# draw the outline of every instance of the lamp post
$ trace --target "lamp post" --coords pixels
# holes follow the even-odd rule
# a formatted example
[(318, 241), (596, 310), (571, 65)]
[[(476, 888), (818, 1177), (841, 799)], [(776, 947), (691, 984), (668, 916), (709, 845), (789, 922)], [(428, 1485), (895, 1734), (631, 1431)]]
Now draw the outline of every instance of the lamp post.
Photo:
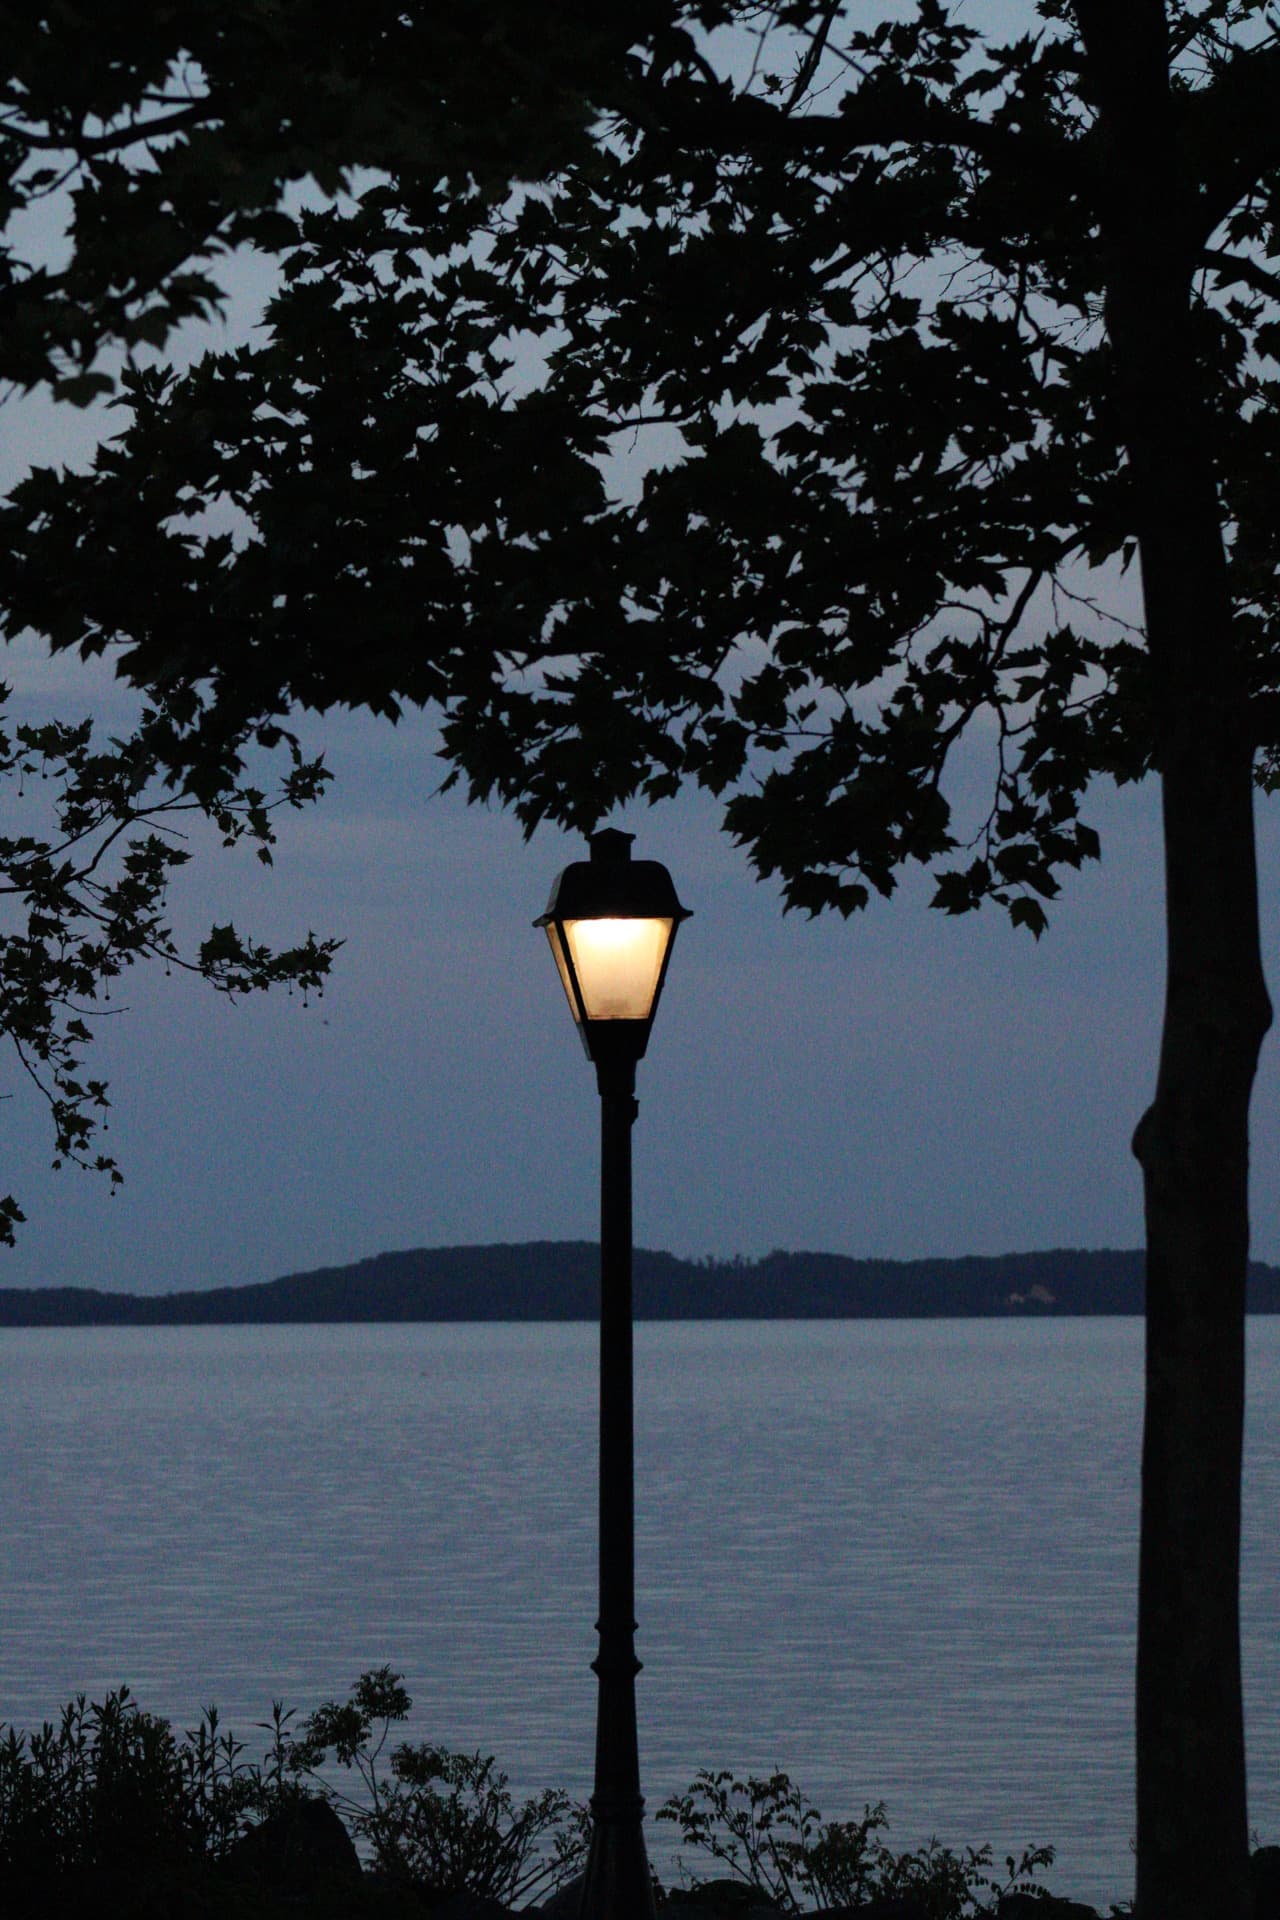
[(686, 916), (665, 866), (630, 859), (631, 835), (608, 828), (591, 836), (589, 860), (568, 865), (554, 884), (547, 911), (534, 924), (545, 929), (586, 1054), (595, 1065), (601, 1104), (601, 1253), (599, 1527), (598, 1709), (591, 1840), (580, 1912), (581, 1920), (652, 1920), (654, 1909), (644, 1838), (635, 1705), (634, 1596), (631, 1129), (638, 1110), (634, 1096), (636, 1064), (645, 1049), (678, 925)]

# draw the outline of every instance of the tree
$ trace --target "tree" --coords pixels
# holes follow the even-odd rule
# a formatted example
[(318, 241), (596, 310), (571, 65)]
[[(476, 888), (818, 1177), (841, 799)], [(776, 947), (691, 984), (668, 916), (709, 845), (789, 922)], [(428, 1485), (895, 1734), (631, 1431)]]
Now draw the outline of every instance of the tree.
[[(226, 288), (218, 270), (238, 249), (285, 246), (291, 233), (280, 203), (286, 188), (336, 191), (348, 169), (371, 153), (430, 178), (465, 169), (479, 190), (497, 194), (521, 165), (546, 167), (564, 158), (583, 128), (583, 75), (621, 35), (577, 0), (548, 21), (524, 0), (496, 0), (485, 35), (449, 11), (406, 8), (390, 0), (370, 0), (357, 15), (329, 0), (230, 0), (214, 9), (193, 0), (145, 0), (124, 10), (62, 0), (58, 7), (0, 5), (6, 63), (0, 96), (0, 377), (27, 392), (40, 384), (74, 405), (114, 393), (113, 369), (99, 361), (103, 348), (163, 348), (179, 326), (220, 313)], [(51, 203), (54, 235), (33, 246), (29, 227), (45, 201)], [(556, 72), (549, 86), (544, 57), (550, 51)]]
[[(191, 368), (130, 373), (127, 424), (86, 477), (35, 477), (2, 522), (0, 605), (66, 647), (118, 646), (122, 672), (143, 686), (180, 684), (190, 705), (169, 759), (182, 778), (222, 755), (222, 737), (303, 704), (439, 702), (453, 776), (539, 820), (591, 828), (618, 802), (696, 781), (724, 797), (727, 827), (793, 908), (854, 912), (912, 861), (933, 870), (943, 911), (996, 903), (1036, 935), (1063, 874), (1099, 852), (1081, 809), (1093, 780), (1159, 778), (1165, 818), (1168, 979), (1156, 1094), (1134, 1137), (1146, 1193), (1148, 1330), (1138, 1674), (1138, 1903), (1147, 1920), (1248, 1914), (1247, 1827), (1237, 1619), (1249, 1095), (1270, 1012), (1259, 950), (1251, 791), (1280, 782), (1277, 634), (1280, 303), (1280, 32), (1267, 0), (1038, 0), (1022, 36), (1003, 40), (937, 0), (874, 9), (834, 0), (676, 0), (631, 25), (632, 47), (595, 46), (580, 79), (598, 114), (533, 186), (498, 195), (462, 171), (444, 175), (373, 130), (344, 193), (296, 217), (262, 340)], [(990, 803), (974, 823), (955, 816), (952, 770), (961, 742), (987, 755)], [(1124, 620), (1112, 579), (1138, 562), (1143, 621)], [(145, 598), (120, 564), (127, 548), (148, 581)]]
[[(493, 11), (488, 37), (453, 16), (426, 18), (380, 0), (354, 14), (317, 0), (282, 6), (239, 0), (213, 8), (191, 5), (0, 7), (7, 66), (0, 80), (0, 379), (11, 416), (35, 390), (70, 408), (98, 408), (85, 438), (106, 430), (111, 405), (145, 365), (191, 352), (193, 333), (228, 310), (229, 261), (286, 245), (295, 230), (281, 209), (286, 192), (335, 190), (367, 149), (427, 173), (465, 167), (481, 192), (505, 192), (515, 162), (555, 165), (583, 130), (582, 66), (619, 31), (582, 10), (560, 9), (554, 29), (520, 1)], [(122, 1178), (98, 1136), (109, 1103), (105, 1082), (84, 1076), (95, 1006), (121, 971), (146, 956), (199, 972), (225, 992), (242, 993), (283, 981), (314, 987), (327, 971), (336, 942), (313, 939), (280, 954), (217, 926), (192, 956), (180, 954), (167, 923), (168, 881), (190, 853), (172, 837), (179, 817), (203, 812), (229, 845), (247, 837), (269, 862), (275, 808), (314, 801), (328, 776), (273, 719), (243, 726), (225, 711), (198, 757), (180, 750), (198, 704), (184, 680), (181, 629), (169, 629), (149, 704), (128, 739), (95, 740), (91, 725), (60, 713), (0, 730), (0, 777), (9, 780), (16, 829), (0, 838), (0, 890), (14, 911), (0, 941), (0, 1032), (51, 1109), (56, 1158)], [(12, 1193), (0, 1199), (0, 1244), (9, 1244), (23, 1213)], [(556, 48), (558, 84), (548, 89), (541, 60), (547, 45)], [(264, 773), (261, 752), (288, 755), (282, 775)], [(132, 554), (126, 564), (133, 591), (148, 592)], [(39, 513), (40, 477), (27, 489)]]
[[(245, 186), (245, 140), (222, 151), (209, 141), (196, 64), (179, 43), (146, 32), (140, 10), (107, 28), (96, 9), (66, 9), (60, 22), (24, 9), (2, 10), (9, 67), (0, 88), (0, 166), (5, 239), (0, 247), (0, 370), (11, 421), (26, 394), (42, 386), (56, 402), (80, 409), (114, 394), (116, 370), (102, 358), (165, 345), (179, 325), (219, 315), (224, 301), (207, 255), (260, 235), (285, 177), (277, 157)], [(50, 1109), (56, 1159), (123, 1178), (98, 1136), (110, 1103), (105, 1082), (86, 1075), (85, 1052), (113, 979), (145, 956), (197, 970), (231, 993), (291, 978), (316, 983), (327, 968), (332, 942), (278, 955), (216, 927), (193, 957), (180, 953), (167, 922), (170, 877), (191, 856), (172, 831), (200, 803), (167, 784), (153, 748), (166, 716), (162, 702), (144, 712), (130, 737), (100, 740), (91, 721), (56, 715), (8, 721), (0, 735), (0, 776), (7, 780), (9, 829), (0, 840), (0, 888), (11, 909), (0, 945), (0, 1031)], [(229, 844), (248, 834), (267, 860), (272, 836), (266, 791), (242, 780), (208, 777), (203, 784), (204, 806)], [(277, 798), (299, 805), (319, 792), (324, 770), (304, 767), (297, 750)], [(189, 165), (179, 127), (213, 148), (204, 182)], [(11, 1245), (22, 1210), (12, 1193), (0, 1199), (0, 1242)], [(128, 230), (133, 244), (127, 263), (116, 252), (115, 234)]]
[[(299, 946), (276, 951), (216, 923), (192, 954), (179, 945), (169, 923), (168, 895), (171, 879), (192, 857), (180, 829), (194, 813), (210, 818), (227, 848), (247, 839), (268, 864), (275, 835), (271, 815), (281, 806), (301, 807), (317, 798), (328, 775), (320, 761), (306, 761), (288, 736), (289, 768), (272, 794), (244, 779), (219, 781), (203, 802), (165, 782), (150, 747), (158, 715), (148, 710), (129, 737), (97, 740), (92, 720), (21, 722), (0, 730), (0, 777), (8, 781), (11, 830), (0, 835), (0, 894), (10, 903), (10, 926), (0, 934), (0, 1028), (20, 1069), (48, 1106), (53, 1127), (55, 1168), (67, 1163), (107, 1174), (114, 1188), (124, 1176), (100, 1140), (110, 1102), (106, 1083), (85, 1070), (95, 1020), (109, 1010), (112, 984), (142, 959), (199, 975), (232, 997), (284, 983), (320, 988), (339, 942), (308, 935)], [(13, 1245), (15, 1226), (25, 1218), (13, 1193), (0, 1197), (0, 1244)]]

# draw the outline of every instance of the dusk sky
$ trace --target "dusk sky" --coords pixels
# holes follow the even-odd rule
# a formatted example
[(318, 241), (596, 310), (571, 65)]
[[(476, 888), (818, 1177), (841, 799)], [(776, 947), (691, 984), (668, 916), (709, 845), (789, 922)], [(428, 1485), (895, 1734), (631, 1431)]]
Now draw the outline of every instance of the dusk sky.
[[(39, 1101), (6, 1074), (7, 1177), (29, 1214), (0, 1283), (158, 1290), (250, 1281), (416, 1245), (595, 1237), (598, 1099), (535, 918), (559, 869), (583, 843), (548, 831), (526, 844), (512, 818), (432, 795), (441, 777), (429, 716), (390, 725), (341, 715), (308, 726), (336, 773), (325, 802), (284, 822), (275, 870), (213, 848), (188, 868), (177, 897), (178, 921), (195, 938), (215, 919), (281, 941), (314, 929), (346, 940), (323, 1001), (305, 1010), (296, 996), (229, 1004), (198, 983), (145, 968), (115, 996), (94, 1049), (115, 1098), (108, 1143), (127, 1175), (115, 1199), (98, 1176), (47, 1171), (52, 1139)], [(1040, 944), (993, 913), (955, 920), (928, 910), (923, 879), (847, 923), (782, 916), (777, 896), (719, 830), (714, 806), (696, 798), (620, 816), (642, 856), (664, 859), (694, 916), (681, 931), (649, 1055), (640, 1068), (634, 1180), (637, 1243), (692, 1256), (759, 1255), (775, 1247), (905, 1257), (1141, 1243), (1140, 1184), (1127, 1141), (1154, 1080), (1162, 983), (1158, 815), (1153, 787), (1119, 794), (1101, 788), (1089, 814), (1103, 832), (1104, 860), (1071, 880)], [(1255, 1101), (1254, 1248), (1260, 1258), (1280, 1261), (1280, 1070), (1274, 1045), (1265, 1052)], [(51, 681), (65, 710), (120, 711), (109, 682), (67, 661), (50, 668), (22, 646), (7, 671), (42, 704)], [(1274, 954), (1280, 929), (1276, 811), (1260, 801), (1265, 949)]]

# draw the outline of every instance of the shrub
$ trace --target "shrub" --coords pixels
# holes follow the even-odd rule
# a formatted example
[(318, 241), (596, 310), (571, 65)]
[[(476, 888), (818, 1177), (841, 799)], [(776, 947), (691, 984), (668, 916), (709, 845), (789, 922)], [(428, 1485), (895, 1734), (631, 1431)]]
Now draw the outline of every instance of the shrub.
[[(883, 1803), (865, 1806), (861, 1820), (828, 1823), (784, 1772), (738, 1779), (728, 1770), (715, 1773), (703, 1769), (684, 1794), (673, 1796), (658, 1809), (657, 1819), (677, 1824), (683, 1845), (716, 1861), (729, 1875), (790, 1914), (809, 1907), (856, 1906), (878, 1895), (913, 1894), (932, 1920), (961, 1920), (990, 1909), (1003, 1893), (1038, 1890), (1034, 1876), (1054, 1858), (1053, 1848), (1033, 1848), (1006, 1859), (1007, 1879), (994, 1878), (990, 1847), (955, 1852), (934, 1840), (914, 1852), (896, 1853), (879, 1837), (888, 1824)], [(688, 1883), (698, 1884), (698, 1872), (682, 1857), (680, 1867)]]
[(238, 1743), (220, 1732), (216, 1709), (210, 1708), (180, 1744), (167, 1721), (144, 1712), (124, 1687), (93, 1704), (81, 1694), (64, 1708), (58, 1726), (48, 1723), (30, 1736), (8, 1726), (0, 1740), (0, 1870), (8, 1882), (20, 1884), (37, 1877), (138, 1867), (141, 1861), (172, 1870), (218, 1860), (246, 1825), (250, 1809), (260, 1798), (258, 1779), (240, 1763)]
[(504, 1773), (497, 1770), (492, 1757), (454, 1753), (426, 1745), (400, 1746), (390, 1758), (394, 1784), (385, 1794), (375, 1830), (369, 1830), (377, 1858), (391, 1871), (438, 1893), (462, 1888), (512, 1905), (548, 1895), (579, 1870), (585, 1858), (586, 1812), (561, 1791), (547, 1790), (517, 1806)]
[[(0, 1884), (8, 1893), (35, 1894), (66, 1877), (109, 1876), (130, 1889), (130, 1911), (174, 1911), (171, 1889), (201, 1882), (261, 1820), (299, 1798), (320, 1796), (335, 1806), (381, 1876), (411, 1896), (466, 1892), (514, 1905), (544, 1898), (582, 1869), (589, 1839), (587, 1810), (554, 1790), (518, 1803), (492, 1757), (403, 1742), (386, 1754), (393, 1728), (405, 1722), (412, 1704), (400, 1676), (386, 1666), (363, 1673), (344, 1702), (327, 1702), (292, 1731), (293, 1713), (274, 1701), (262, 1763), (246, 1761), (243, 1745), (222, 1729), (213, 1706), (179, 1739), (166, 1721), (141, 1710), (125, 1687), (90, 1705), (81, 1694), (63, 1710), (60, 1722), (28, 1735), (0, 1725)], [(790, 1914), (814, 1907), (856, 1906), (875, 1896), (912, 1893), (931, 1920), (967, 1920), (990, 1909), (1005, 1891), (1039, 1891), (1034, 1876), (1053, 1859), (1052, 1848), (1035, 1848), (1006, 1861), (1007, 1879), (994, 1878), (989, 1848), (954, 1851), (937, 1843), (897, 1854), (884, 1842), (885, 1807), (868, 1805), (859, 1820), (827, 1822), (784, 1772), (744, 1779), (704, 1770), (658, 1810), (657, 1819), (677, 1824), (684, 1847)], [(340, 1793), (321, 1773), (333, 1763), (358, 1777), (358, 1793)], [(683, 1878), (697, 1886), (696, 1866), (681, 1858)]]
[(401, 1743), (389, 1755), (389, 1778), (380, 1767), (392, 1726), (406, 1719), (412, 1703), (398, 1675), (386, 1667), (362, 1674), (345, 1703), (328, 1702), (309, 1717), (286, 1757), (295, 1772), (314, 1780), (330, 1755), (360, 1776), (364, 1800), (330, 1792), (354, 1834), (368, 1846), (374, 1865), (390, 1879), (410, 1883), (433, 1896), (463, 1890), (511, 1905), (548, 1894), (580, 1870), (586, 1851), (586, 1812), (562, 1792), (548, 1790), (519, 1805), (492, 1756), (454, 1753), (434, 1745)]

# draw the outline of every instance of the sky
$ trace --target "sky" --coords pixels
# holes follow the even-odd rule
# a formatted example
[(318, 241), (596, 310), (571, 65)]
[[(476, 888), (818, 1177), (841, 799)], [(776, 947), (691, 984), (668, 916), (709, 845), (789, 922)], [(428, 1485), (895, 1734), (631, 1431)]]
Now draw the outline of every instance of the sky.
[[(531, 928), (560, 866), (584, 853), (583, 843), (546, 829), (526, 843), (512, 818), (442, 795), (430, 715), (390, 724), (348, 714), (304, 724), (336, 775), (322, 805), (283, 822), (275, 867), (205, 847), (175, 889), (176, 920), (192, 942), (216, 920), (286, 943), (310, 929), (345, 941), (322, 1003), (278, 996), (230, 1004), (196, 981), (137, 971), (95, 1026), (94, 1067), (111, 1081), (110, 1149), (126, 1176), (114, 1198), (101, 1177), (49, 1169), (53, 1143), (46, 1111), (10, 1060), (0, 1063), (3, 1177), (29, 1215), (14, 1252), (0, 1251), (0, 1286), (74, 1285), (150, 1292), (249, 1282), (413, 1246), (596, 1237), (598, 1100), (542, 935)], [(788, 916), (719, 828), (716, 805), (697, 795), (615, 817), (643, 857), (665, 860), (693, 917), (681, 930), (640, 1084), (634, 1149), (636, 1241), (696, 1258), (797, 1249), (907, 1258), (1142, 1243), (1141, 1189), (1128, 1140), (1154, 1085), (1163, 979), (1158, 801), (1154, 789), (1098, 788), (1085, 812), (1103, 835), (1103, 861), (1068, 879), (1039, 944), (993, 910), (955, 920), (927, 910), (929, 882), (918, 874), (849, 922)], [(3, 664), (19, 708), (120, 716), (120, 695), (103, 671), (46, 659), (19, 640)], [(1254, 1253), (1280, 1262), (1280, 1042), (1265, 1049), (1254, 1102)], [(33, 403), (21, 416), (6, 406), (0, 485), (30, 461), (82, 458), (86, 416)], [(1264, 952), (1274, 956), (1280, 931), (1280, 815), (1259, 801)], [(264, 287), (241, 270), (224, 338), (243, 337)], [(32, 243), (56, 257), (56, 232)]]
[[(532, 929), (556, 873), (584, 844), (549, 830), (526, 842), (513, 818), (436, 793), (442, 773), (428, 716), (390, 724), (350, 715), (307, 724), (335, 774), (325, 801), (285, 820), (271, 871), (248, 855), (201, 848), (174, 895), (178, 926), (193, 939), (215, 920), (279, 941), (313, 930), (345, 940), (322, 1002), (276, 996), (229, 1003), (196, 980), (137, 970), (100, 1022), (94, 1050), (114, 1099), (107, 1142), (126, 1175), (114, 1198), (100, 1176), (47, 1169), (53, 1142), (41, 1104), (5, 1072), (6, 1179), (29, 1214), (16, 1250), (0, 1256), (0, 1286), (74, 1285), (148, 1292), (250, 1282), (406, 1247), (596, 1237), (599, 1102), (542, 933)], [(907, 1258), (1142, 1243), (1140, 1182), (1127, 1142), (1154, 1083), (1162, 986), (1160, 857), (1156, 794), (1149, 788), (1098, 792), (1088, 814), (1103, 832), (1103, 861), (1069, 880), (1039, 944), (995, 913), (953, 918), (930, 911), (920, 877), (850, 921), (783, 916), (774, 887), (756, 881), (704, 798), (616, 816), (636, 837), (634, 855), (664, 860), (693, 916), (681, 929), (640, 1082), (634, 1145), (636, 1243), (689, 1256), (758, 1256), (776, 1247)], [(1279, 1261), (1280, 1072), (1274, 1045), (1265, 1052), (1255, 1102), (1254, 1249)], [(18, 649), (7, 670), (20, 687), (110, 715), (120, 699), (100, 674)], [(1280, 932), (1280, 820), (1260, 802), (1265, 950), (1273, 955)]]

